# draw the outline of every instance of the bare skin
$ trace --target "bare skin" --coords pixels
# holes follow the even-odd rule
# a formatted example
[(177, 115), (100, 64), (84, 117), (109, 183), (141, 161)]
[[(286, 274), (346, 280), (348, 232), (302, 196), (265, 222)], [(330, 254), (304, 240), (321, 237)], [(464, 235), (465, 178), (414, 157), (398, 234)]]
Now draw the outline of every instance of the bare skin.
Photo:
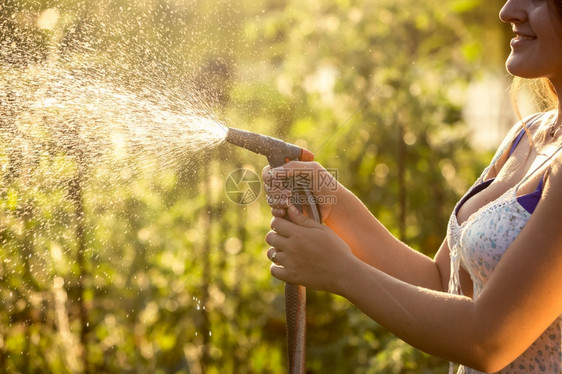
[[(354, 194), (341, 185), (334, 191), (318, 190), (317, 194), (334, 194), (337, 204), (321, 207), (325, 225), (320, 225), (289, 206), (288, 213), (290, 221), (283, 218), (288, 203), (286, 199), (271, 201), (273, 217), (266, 240), (271, 246), (267, 254), (270, 259), (275, 251), (275, 263), (271, 268), (272, 275), (281, 280), (338, 294), (348, 299), (370, 317), (410, 344), (429, 353), (486, 372), (498, 371), (522, 354), (562, 312), (562, 233), (560, 229), (562, 222), (562, 168), (559, 157), (545, 167), (545, 184), (541, 200), (525, 227), (503, 256), (477, 300), (472, 299), (472, 282), (465, 272), (461, 270), (461, 281), (464, 297), (446, 293), (450, 269), (449, 249), (445, 239), (433, 260), (398, 240), (376, 219)], [(562, 92), (562, 74), (557, 65), (562, 59), (562, 36), (560, 22), (546, 17), (546, 2), (519, 0), (508, 0), (500, 14), (502, 20), (513, 25), (516, 39), (506, 66), (510, 72), (525, 77), (548, 77), (558, 92)], [(457, 220), (462, 223), (478, 210), (520, 182), (529, 172), (534, 170), (562, 144), (562, 130), (553, 137), (547, 136), (550, 127), (545, 125), (533, 129), (530, 134), (532, 141), (525, 138), (510, 157), (505, 152), (484, 178), (495, 178), (490, 186), (468, 200), (457, 213)], [(319, 164), (291, 162), (282, 169), (284, 175), (308, 169), (318, 172), (324, 169)], [(537, 173), (519, 186), (518, 195), (534, 191), (543, 173)], [(554, 45), (560, 46), (549, 57), (551, 63), (537, 66), (538, 56)], [(263, 175), (266, 186), (280, 171), (265, 167)], [(290, 194), (285, 190), (268, 189), (268, 194)], [(562, 125), (559, 115), (556, 124)]]

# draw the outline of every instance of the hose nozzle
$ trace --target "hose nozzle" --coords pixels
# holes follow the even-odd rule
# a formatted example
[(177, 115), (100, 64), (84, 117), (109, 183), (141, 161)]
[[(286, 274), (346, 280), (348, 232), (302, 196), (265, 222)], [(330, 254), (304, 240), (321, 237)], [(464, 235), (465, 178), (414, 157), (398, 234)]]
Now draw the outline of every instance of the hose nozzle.
[(314, 161), (314, 155), (306, 149), (283, 141), (279, 139), (247, 131), (234, 128), (229, 128), (226, 137), (226, 141), (230, 143), (246, 149), (258, 154), (266, 156), (271, 167), (278, 167), (290, 161)]
[[(306, 289), (302, 286), (287, 283), (285, 287), (287, 330), (287, 344), (289, 373), (305, 373), (306, 312)], [(229, 127), (225, 140), (230, 143), (267, 157), (271, 167), (278, 167), (292, 160), (313, 161), (314, 157), (312, 153), (305, 149), (278, 139), (263, 135)], [(313, 218), (318, 222), (322, 222), (320, 211), (315, 202), (311, 201), (307, 204), (296, 203), (295, 206), (302, 211), (306, 207), (306, 214)], [(312, 193), (306, 188), (304, 191), (295, 191), (296, 196), (305, 192), (307, 198)]]

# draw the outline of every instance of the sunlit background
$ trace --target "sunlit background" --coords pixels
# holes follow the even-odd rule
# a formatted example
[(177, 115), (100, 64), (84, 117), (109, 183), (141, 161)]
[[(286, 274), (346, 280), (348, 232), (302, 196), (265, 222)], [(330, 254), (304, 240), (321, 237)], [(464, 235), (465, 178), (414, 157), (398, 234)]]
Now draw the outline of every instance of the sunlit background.
[[(324, 166), (336, 170), (340, 182), (349, 187), (392, 232), (418, 250), (432, 256), (444, 238), (447, 219), (457, 198), (472, 184), (515, 119), (507, 91), (510, 80), (502, 65), (509, 51), (510, 28), (499, 21), (497, 13), (503, 2), (482, 0), (137, 0), (2, 0), (0, 10), (0, 371), (11, 373), (285, 373), (285, 333), (283, 284), (271, 278), (264, 239), (271, 216), (263, 195), (249, 204), (235, 204), (224, 187), (230, 172), (244, 167), (259, 174), (267, 159), (222, 144), (223, 124), (279, 137), (310, 149)], [(308, 290), (307, 372), (314, 373), (446, 373), (447, 364), (399, 341), (340, 297)], [(533, 110), (522, 98), (522, 114)]]

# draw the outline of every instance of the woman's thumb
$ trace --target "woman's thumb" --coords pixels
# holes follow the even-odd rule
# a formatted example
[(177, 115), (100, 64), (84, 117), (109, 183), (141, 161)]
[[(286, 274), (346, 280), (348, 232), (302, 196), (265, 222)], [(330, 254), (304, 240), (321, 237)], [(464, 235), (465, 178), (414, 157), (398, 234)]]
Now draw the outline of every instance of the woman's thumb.
[(288, 211), (288, 215), (291, 221), (296, 224), (300, 226), (309, 227), (315, 227), (319, 225), (319, 224), (310, 218), (306, 216), (301, 212), (299, 210), (295, 205), (291, 204), (290, 204), (287, 210)]

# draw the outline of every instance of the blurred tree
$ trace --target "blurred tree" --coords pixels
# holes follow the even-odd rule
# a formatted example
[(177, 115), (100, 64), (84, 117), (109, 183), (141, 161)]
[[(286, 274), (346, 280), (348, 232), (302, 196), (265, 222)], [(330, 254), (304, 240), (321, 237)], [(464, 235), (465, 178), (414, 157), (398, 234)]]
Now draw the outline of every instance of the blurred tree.
[[(445, 224), (455, 200), (472, 182), (489, 155), (473, 155), (461, 114), (463, 91), (467, 82), (482, 69), (502, 63), (504, 29), (497, 20), (498, 3), (479, 0), (416, 1), (270, 0), (259, 2), (148, 0), (141, 1), (9, 0), (0, 4), (0, 288), (0, 368), (6, 372), (273, 373), (284, 372), (285, 354), (282, 284), (270, 278), (263, 237), (268, 230), (269, 210), (263, 200), (238, 207), (224, 195), (224, 178), (237, 167), (259, 172), (267, 160), (222, 145), (215, 153), (164, 153), (167, 146), (154, 136), (155, 148), (168, 156), (139, 152), (124, 156), (113, 150), (120, 133), (104, 143), (87, 138), (80, 150), (88, 151), (84, 163), (67, 143), (72, 125), (86, 130), (102, 121), (74, 102), (62, 109), (55, 99), (61, 77), (86, 75), (123, 94), (134, 94), (136, 98), (174, 115), (194, 106), (197, 114), (216, 114), (232, 125), (280, 137), (306, 146), (396, 234), (421, 251), (432, 256), (445, 234)], [(418, 373), (444, 371), (447, 364), (401, 343), (338, 296), (308, 292), (308, 371), (340, 373)], [(94, 110), (121, 116), (106, 106)], [(98, 87), (86, 87), (100, 95), (108, 94)]]

